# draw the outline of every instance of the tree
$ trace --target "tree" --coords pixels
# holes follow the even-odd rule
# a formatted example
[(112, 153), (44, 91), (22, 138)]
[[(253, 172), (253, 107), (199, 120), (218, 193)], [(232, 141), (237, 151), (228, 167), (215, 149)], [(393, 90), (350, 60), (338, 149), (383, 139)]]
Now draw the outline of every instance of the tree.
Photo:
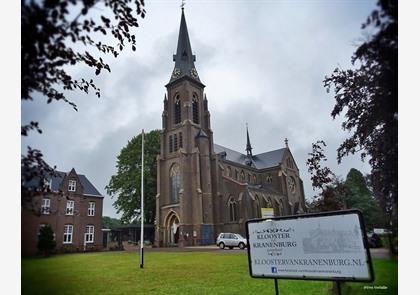
[(327, 160), (324, 152), (325, 142), (322, 140), (312, 144), (312, 152), (309, 153), (310, 157), (307, 161), (308, 170), (311, 174), (312, 185), (314, 189), (320, 190), (319, 196), (315, 197), (313, 201), (308, 203), (308, 208), (313, 212), (320, 212), (347, 209), (358, 209), (362, 211), (364, 218), (366, 227), (370, 230), (376, 225), (383, 226), (383, 216), (381, 213), (378, 202), (373, 197), (361, 172), (353, 168), (348, 173), (345, 181), (336, 176), (329, 167), (322, 167), (321, 162)]
[(378, 3), (379, 9), (374, 10), (363, 25), (362, 29), (369, 28), (375, 32), (369, 36), (365, 42), (358, 47), (352, 57), (353, 69), (344, 70), (339, 68), (335, 69), (331, 76), (325, 78), (324, 85), (328, 92), (333, 89), (336, 102), (331, 114), (334, 119), (342, 113), (345, 113), (345, 120), (342, 124), (342, 128), (352, 134), (339, 147), (337, 157), (339, 164), (344, 156), (361, 151), (362, 161), (368, 156), (371, 169), (372, 185), (375, 196), (379, 199), (381, 207), (388, 219), (387, 223), (392, 226), (394, 235), (397, 233), (398, 175), (398, 7), (397, 0), (380, 0)]
[[(94, 83), (92, 79), (73, 77), (69, 70), (72, 66), (79, 65), (91, 67), (98, 76), (104, 69), (110, 72), (110, 66), (100, 57), (111, 54), (116, 58), (126, 45), (135, 50), (136, 42), (135, 36), (131, 34), (131, 28), (139, 26), (136, 15), (145, 16), (144, 0), (81, 0), (46, 0), (42, 1), (24, 0), (21, 3), (21, 29), (22, 33), (21, 50), (21, 101), (34, 100), (36, 94), (45, 97), (48, 104), (54, 100), (67, 102), (77, 112), (77, 105), (66, 98), (65, 91), (79, 90), (88, 93), (91, 89), (100, 98), (100, 90)], [(28, 154), (22, 156), (21, 165), (21, 186), (23, 199), (33, 196), (37, 191), (30, 190), (25, 184), (36, 178), (40, 181), (39, 185), (45, 190), (43, 179), (49, 174), (54, 174), (55, 167), (51, 167), (43, 160), (41, 151), (28, 147)], [(30, 130), (35, 130), (39, 133), (43, 133), (37, 122), (31, 121), (21, 127), (21, 136), (27, 136)], [(103, 35), (112, 35), (111, 40), (116, 44), (107, 44), (108, 39), (104, 39)], [(95, 18), (91, 16), (95, 14), (95, 8), (103, 14)]]
[(375, 227), (383, 227), (384, 223), (383, 213), (382, 213), (378, 202), (373, 196), (372, 192), (368, 188), (365, 180), (362, 173), (356, 169), (352, 168), (347, 175), (345, 183), (348, 193), (346, 197), (345, 201), (347, 208), (353, 208), (360, 209), (363, 214), (366, 227), (369, 230), (371, 230)]
[[(117, 163), (116, 165), (117, 171), (116, 175), (113, 175), (105, 189), (112, 198), (116, 198), (113, 204), (118, 213), (122, 213), (121, 221), (127, 223), (139, 218), (140, 214), (141, 188), (141, 134), (132, 138), (128, 143), (121, 151), (117, 158)], [(160, 130), (154, 130), (145, 134), (144, 157), (144, 187), (145, 223), (154, 223), (155, 215), (155, 197), (157, 193), (157, 156), (160, 150)]]
[(115, 218), (112, 218), (107, 216), (103, 216), (102, 219), (102, 227), (105, 228), (112, 229), (121, 225), (122, 223), (119, 219)]
[(311, 156), (307, 160), (306, 164), (308, 167), (308, 171), (311, 175), (312, 186), (314, 190), (320, 190), (319, 196), (314, 196), (313, 201), (309, 203), (308, 208), (313, 212), (319, 212), (340, 210), (344, 208), (342, 195), (346, 193), (342, 184), (332, 171), (327, 167), (322, 167), (321, 163), (328, 160), (324, 154), (324, 148), (326, 145), (322, 139), (312, 144), (312, 152), (307, 155)]
[(56, 246), (56, 242), (54, 239), (54, 233), (50, 225), (46, 225), (40, 228), (40, 229), (37, 246), (38, 250), (46, 256), (50, 256), (48, 255), (54, 250)]

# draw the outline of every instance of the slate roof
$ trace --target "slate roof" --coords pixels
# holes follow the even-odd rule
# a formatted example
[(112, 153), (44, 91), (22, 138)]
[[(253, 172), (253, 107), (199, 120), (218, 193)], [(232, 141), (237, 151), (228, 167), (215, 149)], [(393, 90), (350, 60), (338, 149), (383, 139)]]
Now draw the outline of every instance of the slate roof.
[[(277, 166), (282, 159), (287, 148), (283, 148), (263, 153), (255, 155), (252, 155), (252, 159), (253, 163), (257, 169), (263, 169)], [(227, 155), (225, 157), (221, 157), (229, 161), (241, 164), (242, 165), (247, 165), (245, 164), (247, 156), (241, 153), (225, 147), (214, 143), (214, 152), (217, 154)]]
[[(83, 188), (83, 194), (86, 195), (96, 196), (101, 197), (102, 195), (101, 194), (88, 179), (85, 175), (77, 174)], [(57, 171), (56, 172), (56, 176), (53, 176), (52, 179), (51, 186), (51, 190), (55, 192), (58, 192), (60, 186), (67, 174), (65, 172)], [(33, 187), (38, 185), (39, 181), (40, 180), (34, 179), (25, 185), (27, 187)], [(49, 179), (48, 175), (46, 178)]]
[[(175, 62), (174, 72), (175, 70), (179, 71), (178, 76), (171, 76), (169, 84), (174, 81), (179, 79), (183, 77), (187, 77), (192, 79), (201, 83), (197, 72), (196, 71), (194, 63), (196, 59), (196, 57), (192, 52), (191, 46), (189, 38), (187, 26), (183, 8), (182, 11), (181, 20), (178, 39), (177, 50), (176, 54), (172, 57)], [(195, 71), (194, 76), (193, 71)]]

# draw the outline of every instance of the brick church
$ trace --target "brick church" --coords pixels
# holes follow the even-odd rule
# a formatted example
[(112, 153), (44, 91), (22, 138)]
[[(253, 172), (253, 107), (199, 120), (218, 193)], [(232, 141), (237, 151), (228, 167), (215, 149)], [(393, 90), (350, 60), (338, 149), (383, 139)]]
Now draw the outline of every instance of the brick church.
[(288, 146), (287, 139), (283, 148), (259, 154), (253, 154), (248, 129), (244, 143), (246, 153), (242, 153), (214, 143), (207, 98), (204, 92), (205, 85), (201, 81), (194, 64), (196, 57), (192, 52), (183, 8), (176, 53), (173, 57), (175, 66), (166, 89), (162, 118), (161, 149), (157, 161), (157, 178), (155, 246), (181, 246), (214, 244), (217, 236), (220, 232), (233, 232), (245, 235), (245, 223), (248, 219), (261, 217), (261, 208), (271, 208), (275, 216), (298, 214), (306, 211), (303, 186), (298, 167)]

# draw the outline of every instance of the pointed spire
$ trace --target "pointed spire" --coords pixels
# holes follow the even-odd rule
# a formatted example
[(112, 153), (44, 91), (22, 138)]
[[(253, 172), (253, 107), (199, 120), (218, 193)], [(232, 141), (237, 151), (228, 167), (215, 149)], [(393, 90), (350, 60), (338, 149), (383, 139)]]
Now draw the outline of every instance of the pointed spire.
[(182, 10), (180, 27), (178, 39), (177, 50), (176, 54), (172, 57), (175, 62), (175, 67), (171, 77), (170, 82), (182, 77), (187, 76), (196, 80), (200, 81), (199, 77), (194, 65), (195, 59), (195, 55), (193, 55), (189, 38), (187, 26), (184, 13), (184, 8), (182, 5)]
[(164, 111), (167, 111), (168, 107), (168, 101), (166, 93), (165, 94), (164, 99), (163, 104), (164, 102)]
[(206, 94), (204, 94), (204, 102), (203, 100), (204, 104), (204, 110), (207, 111), (208, 111), (208, 102)]
[(250, 142), (248, 129), (248, 125), (246, 122), (247, 138), (247, 143), (246, 147), (247, 155), (248, 156), (252, 157), (252, 148)]

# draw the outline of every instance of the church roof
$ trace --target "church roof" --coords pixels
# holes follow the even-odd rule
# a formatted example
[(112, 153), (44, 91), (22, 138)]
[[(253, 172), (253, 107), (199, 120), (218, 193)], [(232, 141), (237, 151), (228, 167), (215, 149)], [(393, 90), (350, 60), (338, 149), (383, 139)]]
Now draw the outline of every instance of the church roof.
[[(252, 155), (252, 160), (255, 165), (255, 168), (259, 169), (263, 169), (277, 166), (283, 158), (286, 148), (283, 148), (275, 150), (255, 155)], [(242, 165), (246, 165), (247, 156), (241, 153), (225, 147), (214, 143), (214, 150), (217, 155), (222, 153), (227, 155), (223, 158), (232, 162), (238, 163)]]
[(182, 9), (181, 21), (178, 39), (177, 50), (176, 54), (173, 57), (175, 64), (174, 70), (170, 79), (170, 83), (183, 77), (193, 78), (192, 79), (201, 83), (197, 72), (195, 68), (194, 63), (196, 59), (195, 55), (193, 55), (190, 42), (184, 13), (184, 9)]

